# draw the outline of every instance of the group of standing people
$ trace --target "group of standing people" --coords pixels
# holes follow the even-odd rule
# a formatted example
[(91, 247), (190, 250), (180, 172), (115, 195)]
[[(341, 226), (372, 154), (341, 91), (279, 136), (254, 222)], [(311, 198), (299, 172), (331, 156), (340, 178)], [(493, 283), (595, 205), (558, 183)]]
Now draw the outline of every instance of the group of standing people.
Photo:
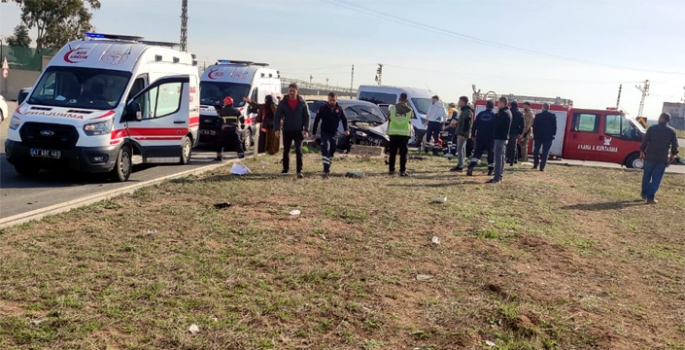
[[(515, 100), (510, 104), (506, 97), (499, 98), (497, 113), (493, 111), (495, 107), (493, 101), (487, 101), (486, 108), (475, 117), (467, 96), (461, 96), (457, 105), (450, 104), (449, 125), (455, 129), (458, 162), (453, 171), (462, 172), (465, 163), (471, 156), (466, 175), (471, 176), (483, 153), (487, 153), (488, 175), (495, 175), (488, 183), (498, 183), (502, 181), (505, 164), (514, 165), (518, 160), (518, 140), (521, 140), (522, 159), (527, 161), (529, 140), (534, 139), (534, 168), (543, 171), (557, 130), (555, 115), (549, 112), (549, 104), (543, 104), (541, 113), (535, 116), (529, 103), (525, 101), (523, 113), (518, 110), (518, 104)], [(275, 104), (272, 96), (267, 96), (264, 104), (259, 104), (244, 97), (245, 102), (260, 110), (261, 134), (265, 142), (264, 151), (271, 155), (278, 153), (280, 140), (283, 140), (282, 175), (290, 172), (290, 151), (294, 144), (296, 160), (296, 173), (298, 178), (304, 178), (302, 144), (309, 136), (310, 113), (305, 99), (299, 95), (297, 84), (290, 84), (287, 97)], [(409, 98), (406, 93), (401, 93), (397, 104), (389, 106), (387, 133), (389, 137), (389, 174), (395, 174), (398, 153), (399, 157), (399, 174), (403, 177), (408, 176), (406, 167), (408, 152), (408, 142), (411, 136), (413, 111), (408, 102)], [(314, 130), (321, 126), (321, 141), (323, 176), (328, 178), (337, 142), (338, 126), (342, 123), (345, 136), (349, 135), (347, 119), (343, 110), (337, 103), (337, 95), (330, 93), (326, 104), (320, 107), (314, 123)], [(217, 159), (222, 160), (224, 146), (234, 144), (240, 158), (245, 157), (240, 135), (244, 119), (239, 110), (235, 108), (231, 97), (226, 97), (223, 107), (217, 112), (224, 121), (217, 146)], [(427, 116), (427, 141), (437, 144), (448, 116), (438, 96), (433, 96), (432, 105)], [(467, 143), (474, 142), (473, 153), (467, 154)]]

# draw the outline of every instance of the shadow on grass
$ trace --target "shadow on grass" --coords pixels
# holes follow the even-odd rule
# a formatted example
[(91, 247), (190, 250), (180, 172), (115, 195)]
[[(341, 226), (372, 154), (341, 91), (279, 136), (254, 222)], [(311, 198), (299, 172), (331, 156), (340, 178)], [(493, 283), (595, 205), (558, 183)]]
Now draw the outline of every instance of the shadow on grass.
[(616, 210), (623, 209), (644, 204), (644, 201), (640, 200), (634, 200), (632, 201), (627, 201), (607, 202), (601, 203), (583, 204), (579, 204), (568, 206), (561, 207), (560, 209), (565, 210), (574, 210), (593, 211)]

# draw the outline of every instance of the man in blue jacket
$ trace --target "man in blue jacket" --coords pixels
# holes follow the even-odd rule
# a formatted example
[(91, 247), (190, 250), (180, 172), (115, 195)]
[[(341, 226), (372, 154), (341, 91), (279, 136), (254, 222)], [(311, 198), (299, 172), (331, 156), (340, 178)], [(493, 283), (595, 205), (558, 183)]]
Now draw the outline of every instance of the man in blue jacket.
[(343, 110), (339, 105), (337, 101), (337, 95), (333, 92), (328, 93), (328, 103), (320, 107), (316, 115), (312, 131), (312, 138), (315, 139), (318, 126), (321, 124), (321, 130), (320, 134), (323, 169), (323, 177), (328, 179), (330, 172), (330, 168), (333, 156), (337, 145), (338, 135), (338, 127), (341, 122), (342, 124), (345, 136), (349, 136), (349, 132), (347, 119)]
[(508, 107), (508, 97), (500, 97), (498, 105), (499, 109), (494, 122), (494, 147), (495, 161), (494, 178), (487, 183), (496, 184), (501, 182), (505, 163), (505, 151), (507, 142), (509, 138), (510, 128), (512, 120), (512, 114)]
[[(557, 120), (555, 114), (548, 111), (550, 107), (549, 103), (543, 103), (542, 108), (542, 112), (536, 115), (533, 125), (534, 145), (533, 154), (534, 152), (534, 165), (533, 169), (537, 169), (539, 165), (540, 171), (544, 171), (549, 155), (551, 147), (557, 132)], [(540, 150), (542, 147), (542, 158), (540, 161)]]
[(467, 170), (467, 176), (473, 176), (473, 171), (482, 156), (483, 152), (487, 152), (488, 170), (488, 176), (492, 175), (494, 168), (494, 131), (495, 115), (493, 111), (494, 105), (493, 101), (486, 101), (486, 110), (479, 113), (476, 118), (472, 130), (472, 135), (475, 141), (475, 147), (473, 156)]
[[(279, 102), (274, 118), (274, 128), (277, 130), (282, 124), (283, 138), (283, 169), (281, 174), (286, 175), (289, 171), (289, 155), (293, 141), (295, 145), (297, 167), (297, 174), (298, 178), (304, 178), (303, 172), (303, 165), (302, 142), (308, 135), (310, 116), (308, 107), (304, 99), (298, 93), (298, 88), (297, 84), (293, 83), (289, 85), (289, 91), (288, 96)], [(275, 131), (275, 136), (279, 137), (279, 131)]]

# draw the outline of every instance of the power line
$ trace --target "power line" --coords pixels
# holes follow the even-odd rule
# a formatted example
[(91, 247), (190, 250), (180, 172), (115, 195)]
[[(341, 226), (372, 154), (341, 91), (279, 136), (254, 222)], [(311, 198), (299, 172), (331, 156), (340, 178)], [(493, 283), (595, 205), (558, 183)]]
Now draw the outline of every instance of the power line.
[(404, 18), (393, 16), (342, 0), (320, 0), (326, 3), (334, 5), (355, 11), (361, 12), (374, 17), (380, 18), (404, 25), (435, 33), (442, 34), (463, 40), (476, 43), (498, 47), (504, 49), (542, 56), (569, 61), (628, 70), (659, 73), (662, 74), (685, 74), (684, 72), (675, 72), (657, 71), (598, 62), (538, 51), (495, 42), (464, 34), (444, 29)]

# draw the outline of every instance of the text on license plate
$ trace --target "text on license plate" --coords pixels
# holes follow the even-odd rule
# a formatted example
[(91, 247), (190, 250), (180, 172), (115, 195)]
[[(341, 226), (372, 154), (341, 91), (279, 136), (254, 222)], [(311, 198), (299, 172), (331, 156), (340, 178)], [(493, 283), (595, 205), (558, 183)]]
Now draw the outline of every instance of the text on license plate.
[(214, 130), (200, 130), (200, 133), (206, 135), (216, 135), (216, 131)]
[(61, 158), (61, 151), (50, 150), (36, 149), (31, 149), (30, 152), (31, 156), (37, 158), (42, 158), (57, 159)]
[(445, 131), (444, 131), (439, 134), (443, 137), (449, 136), (449, 132)]

